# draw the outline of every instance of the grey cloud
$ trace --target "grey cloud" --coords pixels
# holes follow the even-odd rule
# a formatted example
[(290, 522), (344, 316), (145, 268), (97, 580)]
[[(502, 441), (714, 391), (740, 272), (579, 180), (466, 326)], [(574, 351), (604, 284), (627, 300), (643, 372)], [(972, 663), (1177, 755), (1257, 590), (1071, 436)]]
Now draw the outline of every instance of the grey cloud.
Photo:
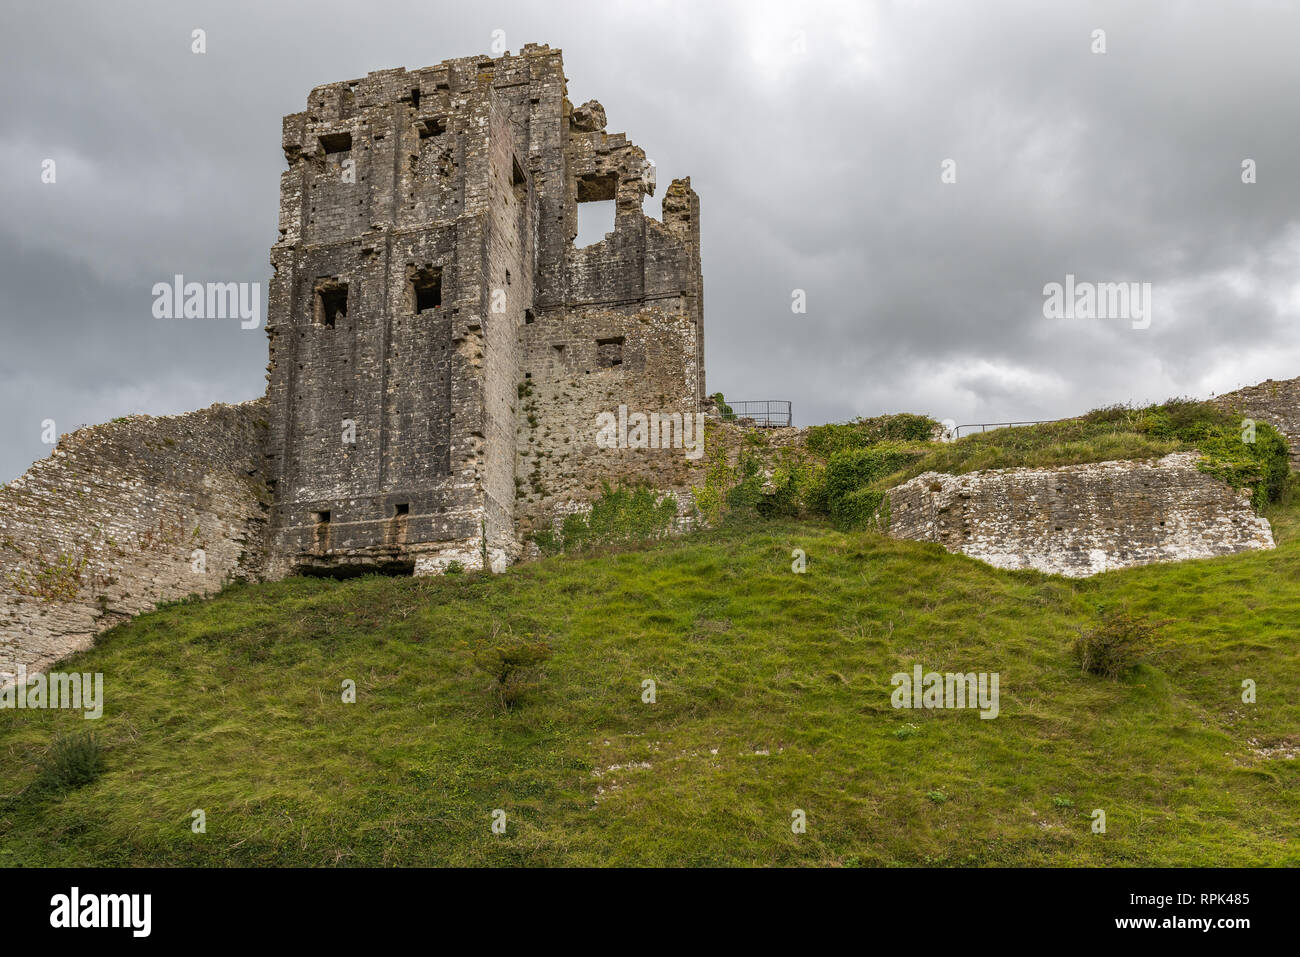
[[(162, 322), (149, 315), (149, 286), (179, 273), (205, 280), (266, 282), (276, 226), (280, 116), (301, 109), (311, 86), (394, 66), (413, 68), (489, 50), (494, 29), (503, 29), (511, 51), (533, 41), (564, 48), (572, 102), (600, 99), (612, 130), (626, 131), (659, 165), (660, 195), (671, 178), (689, 174), (702, 200), (708, 386), (735, 398), (791, 398), (800, 424), (908, 409), (966, 421), (1059, 417), (1111, 402), (1223, 391), (1256, 380), (1300, 374), (1300, 186), (1292, 172), (1300, 147), (1291, 99), (1300, 84), (1300, 11), (1294, 3), (1052, 5), (1001, 0), (985, 4), (497, 3), (132, 4), (75, 3), (8, 10), (0, 42), (0, 334), (0, 480), (14, 477), (41, 454), (40, 420), (53, 417), (61, 430), (135, 411), (162, 413), (255, 397), (263, 387), (265, 336), (230, 322)], [(1042, 286), (1069, 273), (1088, 280), (1152, 282), (1157, 304), (1150, 330), (1133, 330), (1123, 320), (1049, 321), (1042, 316)], [(57, 186), (39, 183), (42, 158), (60, 162)], [(207, 30), (208, 54), (190, 54), (190, 30)], [(1258, 162), (1259, 184), (1240, 184), (1241, 160)], [(1092, 29), (1107, 30), (1107, 54), (1088, 52)], [(790, 313), (793, 288), (807, 290), (809, 313)], [(940, 184), (940, 162), (957, 160), (958, 183)]]

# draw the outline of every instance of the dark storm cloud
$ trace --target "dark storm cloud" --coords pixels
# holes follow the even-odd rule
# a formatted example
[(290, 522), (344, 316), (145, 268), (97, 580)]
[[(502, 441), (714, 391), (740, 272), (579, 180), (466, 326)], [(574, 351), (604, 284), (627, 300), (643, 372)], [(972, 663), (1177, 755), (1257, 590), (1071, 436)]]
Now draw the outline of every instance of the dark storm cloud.
[[(573, 103), (595, 97), (659, 166), (660, 193), (645, 205), (654, 216), (670, 178), (689, 174), (702, 200), (708, 384), (734, 398), (792, 398), (801, 423), (908, 409), (966, 421), (1053, 417), (1108, 403), (1223, 391), (1252, 381), (1300, 375), (1300, 189), (1297, 185), (1300, 10), (1284, 3), (683, 4), (314, 3), (308, 4), (72, 4), (8, 10), (0, 37), (0, 335), (0, 479), (12, 478), (49, 449), (40, 443), (41, 420), (54, 418), (60, 431), (135, 411), (166, 413), (255, 397), (264, 388), (265, 334), (230, 321), (154, 320), (149, 288), (179, 272), (197, 280), (265, 282), (277, 216), (280, 116), (302, 109), (311, 86), (398, 65), (413, 68), (487, 51), (498, 28), (512, 51), (531, 41), (563, 48)], [(1151, 282), (1155, 302), (1149, 330), (1122, 320), (1045, 320), (1042, 287), (1069, 273), (1082, 280)], [(1242, 185), (1240, 162), (1255, 159), (1260, 182)], [(57, 160), (58, 183), (40, 183), (42, 159)], [(192, 29), (207, 30), (207, 54), (190, 53)], [(806, 290), (808, 314), (790, 313), (792, 289)], [(1090, 53), (1092, 30), (1106, 30), (1107, 53)], [(940, 183), (940, 163), (956, 160), (957, 183)]]

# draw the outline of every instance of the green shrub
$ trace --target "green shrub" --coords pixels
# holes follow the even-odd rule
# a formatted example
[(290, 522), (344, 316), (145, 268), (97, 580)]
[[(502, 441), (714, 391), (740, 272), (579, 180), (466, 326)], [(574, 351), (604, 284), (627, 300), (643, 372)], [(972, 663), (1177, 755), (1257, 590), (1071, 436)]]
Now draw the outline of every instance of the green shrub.
[(824, 466), (799, 446), (786, 446), (772, 450), (761, 434), (754, 432), (746, 435), (734, 466), (730, 465), (726, 443), (717, 440), (713, 432), (706, 435), (706, 445), (710, 450), (708, 459), (703, 467), (703, 483), (692, 488), (695, 504), (707, 525), (717, 526), (730, 511), (754, 512), (763, 517), (796, 516), (812, 511), (825, 512), (824, 504), (810, 504), (810, 496), (824, 502), (824, 492), (820, 492)]
[(1199, 440), (1197, 445), (1203, 456), (1198, 465), (1199, 469), (1238, 488), (1252, 488), (1251, 501), (1257, 510), (1280, 498), (1286, 485), (1290, 469), (1287, 444), (1281, 435), (1269, 425), (1257, 422), (1254, 442), (1250, 443), (1243, 441), (1239, 430), (1235, 428), (1226, 434), (1221, 432)]
[(505, 710), (512, 710), (526, 695), (540, 687), (542, 672), (540, 666), (552, 656), (552, 650), (545, 641), (533, 640), (513, 640), (491, 646), (477, 656), (476, 665), (492, 677), (491, 693), (499, 705)]
[(869, 447), (846, 449), (833, 454), (827, 464), (824, 477), (824, 489), (818, 493), (824, 495), (826, 509), (841, 528), (863, 528), (874, 517), (884, 498), (883, 493), (861, 494), (873, 483), (904, 468), (925, 454), (925, 447), (889, 442)]
[(1110, 678), (1118, 678), (1130, 672), (1153, 646), (1155, 638), (1164, 622), (1154, 621), (1130, 614), (1127, 610), (1112, 610), (1103, 614), (1097, 626), (1089, 630), (1080, 632), (1073, 646), (1073, 652), (1083, 672)]
[(732, 408), (725, 402), (723, 393), (717, 392), (711, 396), (715, 403), (720, 418), (724, 421), (734, 421), (736, 416)]
[(562, 549), (559, 537), (552, 528), (548, 527), (535, 532), (532, 538), (542, 555), (547, 556), (560, 553)]
[(785, 516), (794, 517), (811, 510), (817, 510), (811, 500), (815, 498), (824, 503), (824, 466), (799, 455), (793, 448), (782, 449), (767, 481), (768, 490), (757, 504), (759, 513), (765, 517)]
[(654, 490), (644, 485), (614, 488), (604, 482), (601, 496), (593, 502), (590, 512), (570, 515), (565, 518), (559, 536), (541, 531), (533, 538), (543, 550), (548, 546), (556, 551), (578, 552), (605, 545), (634, 543), (655, 540), (669, 534), (677, 515), (677, 499), (671, 495), (660, 498)]
[(846, 530), (858, 530), (873, 527), (883, 530), (888, 527), (889, 517), (889, 500), (886, 492), (862, 487), (833, 501), (831, 508), (831, 516), (837, 527)]
[(763, 499), (764, 479), (762, 473), (762, 462), (753, 452), (746, 450), (741, 452), (737, 465), (731, 472), (730, 479), (733, 483), (726, 492), (725, 499), (728, 510), (755, 508)]
[(926, 442), (931, 440), (940, 424), (929, 417), (907, 413), (869, 418), (858, 418), (850, 422), (817, 426), (808, 429), (806, 437), (807, 448), (817, 455), (828, 458), (837, 452), (855, 448), (863, 448), (883, 442)]
[(84, 732), (76, 734), (56, 736), (45, 756), (36, 778), (28, 790), (30, 794), (56, 796), (91, 784), (101, 776), (106, 768), (102, 747), (92, 732)]

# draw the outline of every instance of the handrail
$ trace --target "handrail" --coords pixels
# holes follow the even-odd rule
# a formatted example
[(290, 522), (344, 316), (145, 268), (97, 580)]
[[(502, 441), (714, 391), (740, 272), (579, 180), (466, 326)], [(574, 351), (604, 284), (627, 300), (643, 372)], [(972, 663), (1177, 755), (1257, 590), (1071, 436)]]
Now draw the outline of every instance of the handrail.
[[(790, 427), (792, 423), (792, 403), (787, 400), (741, 400), (739, 401), (727, 401), (719, 410), (725, 421), (735, 421), (760, 427), (769, 428)], [(730, 409), (729, 414), (723, 409)]]
[(1068, 419), (1057, 419), (1055, 420), (1027, 420), (1003, 422), (981, 423), (955, 425), (952, 430), (952, 435), (954, 440), (961, 437), (961, 430), (979, 428), (983, 434), (990, 427), (995, 428), (1040, 424), (1048, 424), (1057, 422), (1068, 421)]

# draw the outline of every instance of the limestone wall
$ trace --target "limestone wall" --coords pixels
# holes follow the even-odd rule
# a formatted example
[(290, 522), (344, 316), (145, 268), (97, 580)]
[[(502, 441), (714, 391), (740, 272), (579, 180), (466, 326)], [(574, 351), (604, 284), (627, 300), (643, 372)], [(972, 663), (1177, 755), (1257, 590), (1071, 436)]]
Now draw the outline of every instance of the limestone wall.
[(1196, 469), (1197, 453), (1182, 451), (1151, 462), (1117, 461), (1053, 468), (1003, 469), (957, 475), (928, 472), (890, 491), (889, 534), (895, 537), (935, 542), (1003, 569), (1031, 568), (1078, 578), (1106, 570), (1158, 562), (1224, 555), (1274, 546), (1270, 525), (1253, 511), (1248, 496)]
[[(649, 309), (630, 315), (604, 309), (541, 319), (526, 327), (521, 337), (525, 374), (519, 389), (520, 412), (517, 441), (515, 513), (521, 541), (571, 503), (592, 500), (600, 495), (602, 483), (646, 483), (663, 491), (688, 488), (705, 462), (702, 454), (680, 447), (608, 447), (598, 444), (598, 419), (603, 413), (617, 417), (622, 405), (628, 414), (677, 416), (682, 425), (697, 425), (696, 369), (694, 361), (695, 322), (680, 311), (673, 309)], [(601, 351), (616, 340), (618, 363)], [(674, 440), (680, 435), (674, 424), (670, 432)]]
[(68, 654), (89, 646), (97, 633), (163, 601), (215, 591), (232, 576), (259, 577), (264, 562), (263, 529), (269, 501), (260, 469), (265, 429), (265, 399), (233, 406), (218, 404), (201, 411), (171, 417), (134, 416), (64, 435), (52, 454), (0, 490), (0, 683), (21, 664), (30, 669), (44, 668)]
[(1270, 380), (1220, 396), (1212, 401), (1224, 408), (1256, 420), (1268, 423), (1280, 431), (1288, 443), (1292, 470), (1300, 469), (1300, 377), (1287, 380)]

